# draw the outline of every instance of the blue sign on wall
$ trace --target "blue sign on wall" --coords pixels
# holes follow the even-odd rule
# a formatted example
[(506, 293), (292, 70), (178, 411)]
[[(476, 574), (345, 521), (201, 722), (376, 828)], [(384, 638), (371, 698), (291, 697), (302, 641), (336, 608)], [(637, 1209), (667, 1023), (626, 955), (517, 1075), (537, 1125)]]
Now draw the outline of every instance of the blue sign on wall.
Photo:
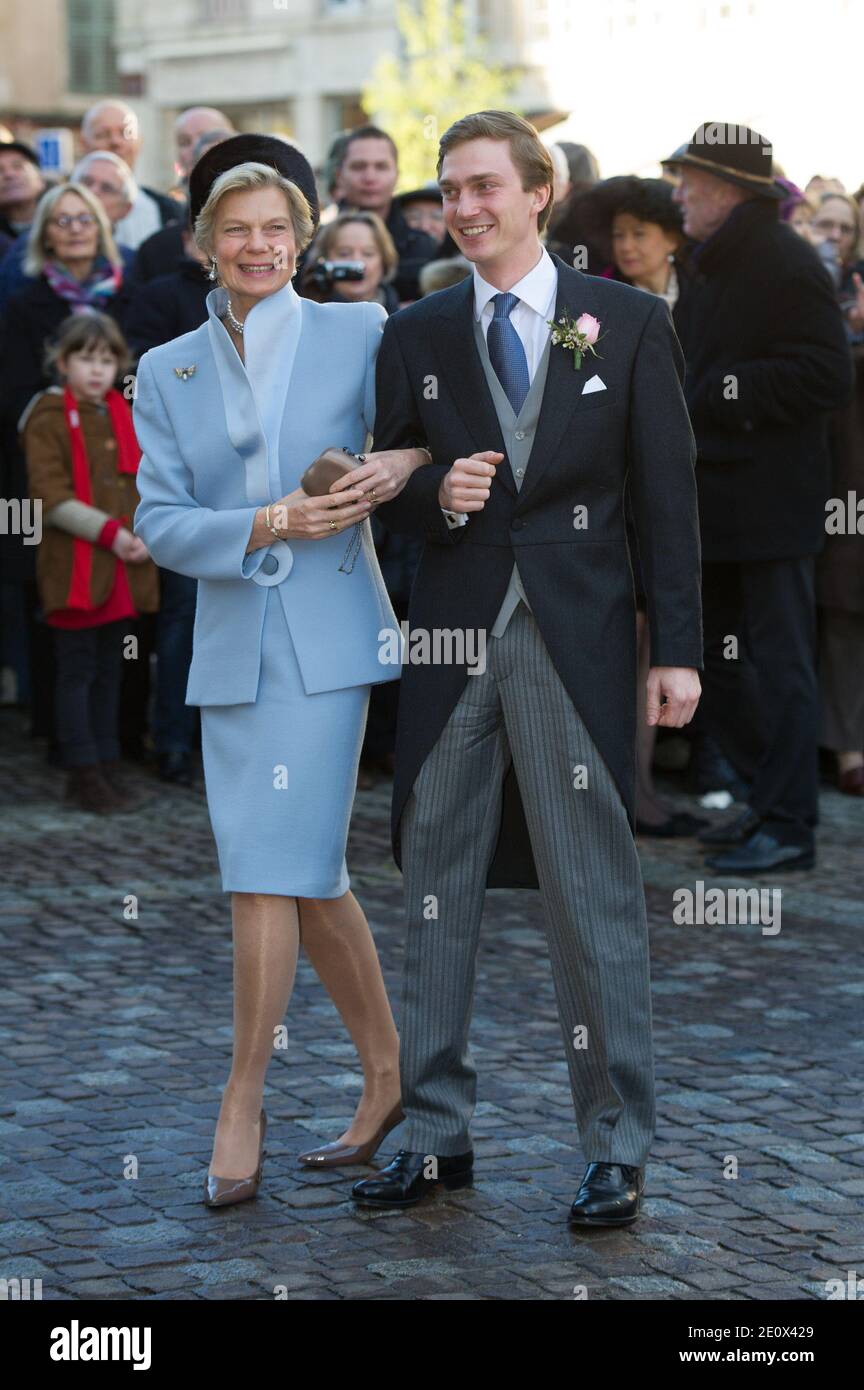
[(62, 127), (54, 129), (45, 128), (35, 132), (33, 143), (43, 170), (49, 173), (64, 173), (70, 168), (74, 155), (72, 135), (68, 129)]

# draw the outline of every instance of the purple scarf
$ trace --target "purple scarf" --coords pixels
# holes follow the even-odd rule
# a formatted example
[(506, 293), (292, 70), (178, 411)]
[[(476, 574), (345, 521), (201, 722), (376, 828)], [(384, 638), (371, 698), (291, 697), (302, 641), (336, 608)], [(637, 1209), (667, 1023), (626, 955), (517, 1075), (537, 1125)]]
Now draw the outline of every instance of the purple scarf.
[(90, 273), (82, 282), (78, 280), (59, 262), (46, 260), (43, 269), (43, 274), (54, 293), (71, 304), (73, 313), (102, 307), (105, 300), (116, 293), (123, 281), (122, 268), (113, 266), (104, 256), (98, 256)]

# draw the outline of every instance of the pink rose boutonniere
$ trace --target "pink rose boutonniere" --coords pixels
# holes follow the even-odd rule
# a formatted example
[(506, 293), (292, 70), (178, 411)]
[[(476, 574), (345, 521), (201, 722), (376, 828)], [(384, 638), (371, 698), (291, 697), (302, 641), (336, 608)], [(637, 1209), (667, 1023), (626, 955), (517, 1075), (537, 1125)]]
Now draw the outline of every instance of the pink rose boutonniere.
[(595, 343), (606, 334), (600, 335), (600, 321), (589, 313), (583, 313), (575, 321), (566, 313), (558, 321), (552, 320), (546, 321), (552, 330), (551, 338), (553, 345), (560, 345), (574, 354), (574, 370), (579, 370), (582, 365), (583, 356), (588, 352), (599, 358), (600, 354), (596, 352)]

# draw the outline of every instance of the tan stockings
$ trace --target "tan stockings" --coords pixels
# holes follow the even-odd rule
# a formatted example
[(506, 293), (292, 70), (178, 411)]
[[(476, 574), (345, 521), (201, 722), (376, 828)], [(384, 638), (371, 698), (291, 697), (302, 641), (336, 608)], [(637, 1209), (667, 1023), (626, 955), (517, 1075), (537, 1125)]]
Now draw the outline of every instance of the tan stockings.
[(259, 1120), (266, 1071), (278, 1028), (283, 1023), (295, 977), (300, 943), (332, 999), (358, 1051), (364, 1075), (364, 1090), (353, 1122), (340, 1138), (341, 1142), (356, 1143), (369, 1138), (399, 1098), (398, 1037), (381, 974), (375, 944), (362, 910), (350, 890), (339, 899), (298, 899), (277, 895), (232, 893), (234, 968), (234, 1040), (231, 1072), (223, 1094), (210, 1169), (211, 1174), (226, 1177), (246, 1177), (254, 1171), (258, 1154)]

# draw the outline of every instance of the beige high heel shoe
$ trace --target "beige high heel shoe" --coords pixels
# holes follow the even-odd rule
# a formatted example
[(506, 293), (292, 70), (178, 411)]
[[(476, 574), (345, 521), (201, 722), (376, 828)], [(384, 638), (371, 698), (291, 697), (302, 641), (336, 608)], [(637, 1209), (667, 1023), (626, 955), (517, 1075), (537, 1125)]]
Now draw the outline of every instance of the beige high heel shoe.
[(245, 1178), (224, 1178), (208, 1174), (205, 1179), (203, 1204), (211, 1207), (224, 1206), (247, 1200), (256, 1196), (262, 1178), (264, 1137), (266, 1130), (266, 1113), (262, 1107), (259, 1120), (260, 1130), (258, 1161), (256, 1172), (252, 1176)]
[(370, 1139), (359, 1145), (346, 1146), (334, 1142), (313, 1150), (307, 1151), (298, 1156), (298, 1163), (304, 1166), (326, 1167), (342, 1165), (368, 1163), (384, 1139), (405, 1117), (399, 1101), (385, 1119), (379, 1129)]

